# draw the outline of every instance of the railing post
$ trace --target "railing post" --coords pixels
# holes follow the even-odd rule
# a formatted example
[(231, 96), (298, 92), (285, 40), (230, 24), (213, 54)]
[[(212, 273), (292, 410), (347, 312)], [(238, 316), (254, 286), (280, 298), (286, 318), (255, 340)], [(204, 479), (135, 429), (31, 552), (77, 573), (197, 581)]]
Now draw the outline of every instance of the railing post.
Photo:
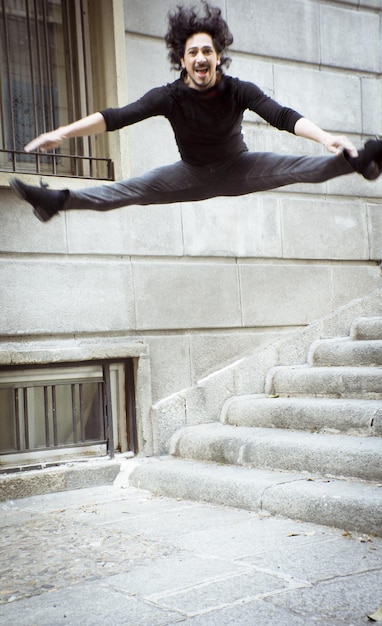
[(104, 393), (105, 397), (106, 426), (107, 450), (110, 458), (114, 458), (114, 446), (113, 425), (112, 406), (111, 393), (110, 372), (110, 368), (108, 364), (103, 366), (103, 372), (105, 387)]

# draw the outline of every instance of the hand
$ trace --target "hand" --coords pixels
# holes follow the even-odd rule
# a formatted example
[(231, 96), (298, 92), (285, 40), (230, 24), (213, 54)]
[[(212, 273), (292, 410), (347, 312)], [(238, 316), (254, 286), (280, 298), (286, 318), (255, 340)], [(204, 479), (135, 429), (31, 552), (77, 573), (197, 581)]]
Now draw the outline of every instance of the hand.
[(358, 152), (354, 144), (345, 136), (337, 136), (329, 135), (327, 139), (325, 140), (324, 144), (326, 148), (329, 152), (337, 154), (343, 150), (347, 151), (351, 157), (358, 157)]
[(62, 133), (59, 129), (46, 133), (42, 134), (37, 137), (27, 144), (23, 149), (27, 152), (34, 152), (39, 150), (45, 153), (47, 150), (51, 150), (59, 146), (66, 137)]

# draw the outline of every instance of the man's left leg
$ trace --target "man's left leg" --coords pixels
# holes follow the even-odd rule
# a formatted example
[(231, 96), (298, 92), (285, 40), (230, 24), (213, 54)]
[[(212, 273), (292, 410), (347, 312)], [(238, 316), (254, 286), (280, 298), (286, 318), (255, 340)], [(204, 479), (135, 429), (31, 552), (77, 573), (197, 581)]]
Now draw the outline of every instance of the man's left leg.
[(321, 183), (336, 177), (357, 172), (370, 180), (376, 179), (382, 172), (382, 140), (370, 142), (372, 150), (360, 149), (358, 157), (351, 157), (344, 152), (334, 156), (320, 156), (316, 157), (283, 155), (271, 153), (259, 153), (245, 152), (234, 159), (229, 169), (214, 187), (212, 195), (240, 195), (269, 190), (296, 183)]

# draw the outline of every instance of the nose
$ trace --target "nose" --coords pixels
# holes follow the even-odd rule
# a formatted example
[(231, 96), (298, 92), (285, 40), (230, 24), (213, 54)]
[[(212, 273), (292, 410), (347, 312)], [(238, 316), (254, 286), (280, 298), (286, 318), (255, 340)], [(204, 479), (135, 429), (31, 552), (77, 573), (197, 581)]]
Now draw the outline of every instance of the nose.
[(206, 60), (206, 57), (202, 50), (199, 50), (197, 55), (196, 60), (198, 63), (207, 61)]

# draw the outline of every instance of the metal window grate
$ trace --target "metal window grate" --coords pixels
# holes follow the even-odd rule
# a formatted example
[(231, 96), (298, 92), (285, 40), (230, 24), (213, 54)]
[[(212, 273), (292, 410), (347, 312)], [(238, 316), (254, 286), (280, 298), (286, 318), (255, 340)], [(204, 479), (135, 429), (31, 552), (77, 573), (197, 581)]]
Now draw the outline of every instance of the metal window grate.
[(114, 457), (114, 443), (110, 368), (109, 364), (103, 364), (101, 376), (84, 379), (69, 379), (44, 382), (28, 380), (16, 383), (11, 387), (4, 384), (4, 391), (13, 393), (13, 400), (8, 403), (10, 414), (7, 421), (10, 433), (7, 449), (2, 449), (1, 454), (10, 454), (79, 447), (104, 445), (109, 456)]
[[(98, 381), (96, 385), (96, 395), (97, 411), (96, 409), (89, 424), (85, 419), (85, 403), (84, 398), (85, 388), (96, 383), (62, 383), (40, 386), (18, 386), (14, 390), (15, 449), (8, 452), (30, 451), (36, 449), (49, 449), (53, 447), (59, 447), (93, 444), (106, 444), (106, 428), (107, 406), (104, 400), (104, 393), (105, 381)], [(71, 422), (71, 432), (59, 433), (60, 412), (57, 401), (57, 395), (59, 391), (65, 391), (70, 392), (72, 417)], [(32, 440), (30, 430), (30, 408), (35, 402), (41, 391), (43, 407), (40, 416), (40, 426), (44, 425), (44, 436), (35, 436)]]

